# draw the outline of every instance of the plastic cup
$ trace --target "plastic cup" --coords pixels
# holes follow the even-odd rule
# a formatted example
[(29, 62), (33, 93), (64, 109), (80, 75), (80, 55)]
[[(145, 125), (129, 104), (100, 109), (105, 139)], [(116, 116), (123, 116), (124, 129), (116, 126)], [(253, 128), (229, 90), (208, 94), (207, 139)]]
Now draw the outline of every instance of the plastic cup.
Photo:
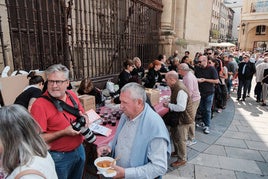
[(116, 120), (117, 118), (113, 116), (111, 119), (111, 124), (112, 126), (116, 126)]

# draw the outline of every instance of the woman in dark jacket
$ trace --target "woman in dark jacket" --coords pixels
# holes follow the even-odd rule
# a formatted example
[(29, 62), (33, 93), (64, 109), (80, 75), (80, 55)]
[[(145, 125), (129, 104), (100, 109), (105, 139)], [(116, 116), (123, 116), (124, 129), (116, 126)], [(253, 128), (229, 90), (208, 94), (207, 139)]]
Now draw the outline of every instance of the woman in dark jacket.
[(134, 65), (135, 67), (134, 66), (132, 73), (131, 71), (132, 78), (139, 80), (141, 83), (141, 81), (143, 78), (145, 74), (145, 71), (143, 67), (142, 66), (141, 61), (139, 57), (134, 57), (133, 60)]
[(159, 60), (155, 60), (149, 65), (148, 70), (148, 71), (146, 79), (144, 86), (147, 88), (151, 88), (155, 87), (155, 84), (158, 83), (162, 82), (163, 81), (163, 77), (161, 75), (159, 69), (160, 71), (161, 65), (162, 64)]
[(123, 64), (124, 69), (119, 75), (118, 81), (119, 89), (120, 89), (126, 84), (127, 84), (132, 77), (131, 72), (132, 72), (134, 68), (134, 64), (132, 60), (130, 59), (126, 60)]
[[(133, 70), (135, 66), (134, 67), (134, 63), (131, 59), (127, 59), (129, 60), (124, 61), (123, 65), (124, 69), (123, 70), (119, 75), (118, 79), (119, 91), (120, 93), (121, 88), (126, 84), (130, 82), (133, 82), (133, 75), (132, 77), (131, 73)], [(120, 101), (119, 97), (115, 97), (113, 101), (115, 104), (119, 104), (120, 102)], [(139, 79), (138, 78), (137, 75), (135, 78)]]
[(85, 95), (83, 94), (91, 95), (95, 96), (95, 103), (97, 104), (101, 104), (102, 102), (101, 90), (94, 86), (94, 85), (90, 77), (86, 77), (88, 78), (84, 78), (81, 82), (79, 87), (77, 91), (79, 95)]

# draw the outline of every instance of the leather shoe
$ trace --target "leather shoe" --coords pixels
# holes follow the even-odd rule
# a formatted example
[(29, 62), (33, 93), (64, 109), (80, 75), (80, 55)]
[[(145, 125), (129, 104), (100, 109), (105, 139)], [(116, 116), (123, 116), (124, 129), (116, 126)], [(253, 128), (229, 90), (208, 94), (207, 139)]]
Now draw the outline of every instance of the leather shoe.
[(186, 164), (186, 161), (182, 160), (180, 161), (176, 161), (172, 163), (171, 164), (172, 167), (177, 167), (182, 166)]
[(172, 152), (171, 155), (171, 157), (177, 157), (178, 156), (176, 152)]

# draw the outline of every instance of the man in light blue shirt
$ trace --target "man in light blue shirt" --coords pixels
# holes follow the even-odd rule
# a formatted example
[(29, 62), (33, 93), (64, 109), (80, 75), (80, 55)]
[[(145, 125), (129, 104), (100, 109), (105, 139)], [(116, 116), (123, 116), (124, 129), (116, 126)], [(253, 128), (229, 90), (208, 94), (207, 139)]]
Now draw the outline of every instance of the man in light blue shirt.
[(131, 178), (148, 179), (159, 178), (166, 173), (171, 149), (169, 135), (168, 131), (162, 119), (146, 102), (146, 94), (144, 88), (140, 85), (136, 83), (128, 83), (121, 89), (120, 98), (121, 103), (120, 106), (124, 113), (121, 117), (114, 139), (106, 146), (98, 147), (98, 154), (101, 155), (102, 151), (105, 150), (111, 151), (113, 157), (121, 157), (117, 161), (117, 165), (112, 167), (116, 170), (117, 174), (113, 178)]

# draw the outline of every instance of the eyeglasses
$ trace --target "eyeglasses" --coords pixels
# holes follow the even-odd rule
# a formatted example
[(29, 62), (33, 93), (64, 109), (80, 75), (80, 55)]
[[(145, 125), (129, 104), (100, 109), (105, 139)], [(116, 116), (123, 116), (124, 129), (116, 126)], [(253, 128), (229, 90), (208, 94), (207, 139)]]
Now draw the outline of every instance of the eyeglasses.
[(198, 63), (202, 63), (202, 61), (198, 61)]
[(69, 80), (46, 80), (48, 81), (48, 85), (54, 85), (52, 84), (56, 83), (56, 85), (61, 85), (65, 82)]
[(208, 55), (212, 55), (212, 53), (208, 53)]

